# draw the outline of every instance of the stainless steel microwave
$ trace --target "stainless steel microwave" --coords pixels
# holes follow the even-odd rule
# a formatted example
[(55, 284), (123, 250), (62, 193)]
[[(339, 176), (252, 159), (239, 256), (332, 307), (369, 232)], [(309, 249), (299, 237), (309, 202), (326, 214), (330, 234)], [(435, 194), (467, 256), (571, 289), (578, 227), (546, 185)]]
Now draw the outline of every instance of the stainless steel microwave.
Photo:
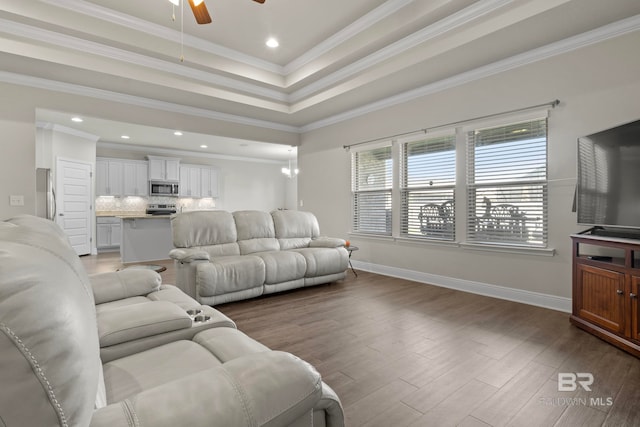
[(150, 184), (149, 193), (152, 196), (179, 196), (179, 187), (178, 183), (173, 182), (168, 182), (150, 181), (149, 186)]

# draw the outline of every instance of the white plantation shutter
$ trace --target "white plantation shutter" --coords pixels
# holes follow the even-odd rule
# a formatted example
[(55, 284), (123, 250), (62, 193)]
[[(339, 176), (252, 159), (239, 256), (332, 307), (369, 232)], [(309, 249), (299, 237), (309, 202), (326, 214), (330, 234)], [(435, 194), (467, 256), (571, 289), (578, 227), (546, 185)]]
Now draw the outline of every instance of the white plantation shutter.
[(393, 171), (391, 143), (382, 147), (359, 151), (352, 153), (352, 231), (366, 234), (391, 235), (392, 229), (391, 215), (392, 209), (392, 176)]
[(430, 137), (415, 141), (406, 142), (402, 144), (401, 153), (402, 164), (401, 189), (401, 236), (408, 237), (447, 240), (454, 240), (455, 236), (454, 194), (456, 175), (455, 133), (451, 132), (442, 136)]
[(545, 117), (496, 127), (470, 130), (467, 134), (467, 177), (468, 205), (467, 232), (468, 240), (486, 243), (501, 243), (540, 247), (547, 245), (547, 121)]

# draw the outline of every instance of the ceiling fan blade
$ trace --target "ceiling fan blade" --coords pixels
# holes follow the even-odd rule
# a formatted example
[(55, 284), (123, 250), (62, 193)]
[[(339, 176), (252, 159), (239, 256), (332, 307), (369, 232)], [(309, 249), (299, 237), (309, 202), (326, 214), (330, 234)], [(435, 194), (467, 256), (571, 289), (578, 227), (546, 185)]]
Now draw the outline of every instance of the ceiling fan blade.
[(199, 5), (195, 6), (194, 0), (189, 0), (189, 4), (192, 10), (196, 20), (198, 24), (207, 24), (212, 22), (211, 18), (203, 0)]
[(261, 4), (264, 4), (265, 2), (265, 0), (253, 0)]

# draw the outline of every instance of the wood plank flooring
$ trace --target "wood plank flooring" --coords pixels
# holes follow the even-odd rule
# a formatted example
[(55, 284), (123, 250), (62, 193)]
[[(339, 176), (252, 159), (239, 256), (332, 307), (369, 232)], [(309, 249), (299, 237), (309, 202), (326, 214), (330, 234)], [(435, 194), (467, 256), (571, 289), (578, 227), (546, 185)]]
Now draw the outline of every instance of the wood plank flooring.
[[(240, 330), (273, 349), (291, 352), (313, 364), (342, 399), (348, 427), (457, 426), (640, 426), (640, 360), (570, 325), (567, 314), (554, 311), (363, 272), (356, 278), (350, 271), (344, 281), (214, 307), (233, 319)], [(591, 373), (595, 379), (588, 392), (578, 384), (576, 391), (558, 391), (558, 373)], [(82, 258), (89, 272), (112, 271), (120, 267), (117, 253)], [(175, 271), (170, 261), (161, 261), (168, 269), (162, 273), (164, 283), (174, 283)]]

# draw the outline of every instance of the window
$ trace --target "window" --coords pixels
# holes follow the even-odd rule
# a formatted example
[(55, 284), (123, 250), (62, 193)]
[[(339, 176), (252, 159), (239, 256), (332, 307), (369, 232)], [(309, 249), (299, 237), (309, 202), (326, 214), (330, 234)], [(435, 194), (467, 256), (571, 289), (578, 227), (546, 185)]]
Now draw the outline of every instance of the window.
[(471, 130), (467, 135), (467, 181), (468, 201), (467, 236), (469, 241), (488, 243), (503, 243), (542, 247), (546, 246), (547, 238), (547, 118), (489, 128)]
[(380, 148), (354, 152), (352, 156), (352, 184), (353, 216), (352, 231), (361, 233), (385, 235), (392, 236), (392, 172), (393, 168), (391, 144)]
[(455, 134), (449, 134), (444, 136), (433, 137), (417, 141), (403, 143), (401, 151), (402, 167), (401, 190), (401, 235), (405, 237), (415, 237), (445, 240), (455, 240), (454, 190), (456, 179), (456, 167)]

